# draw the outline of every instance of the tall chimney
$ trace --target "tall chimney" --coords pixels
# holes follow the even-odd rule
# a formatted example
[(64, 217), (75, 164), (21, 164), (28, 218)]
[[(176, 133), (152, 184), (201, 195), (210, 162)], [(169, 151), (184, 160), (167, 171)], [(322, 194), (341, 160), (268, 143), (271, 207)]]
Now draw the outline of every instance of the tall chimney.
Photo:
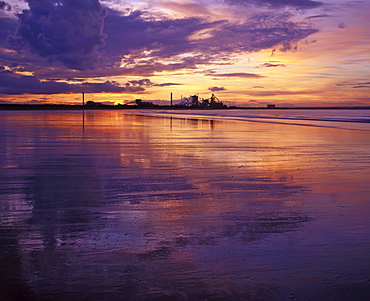
[(171, 108), (173, 105), (172, 91), (170, 94)]
[(82, 92), (82, 104), (84, 107), (85, 103), (84, 94), (86, 93)]

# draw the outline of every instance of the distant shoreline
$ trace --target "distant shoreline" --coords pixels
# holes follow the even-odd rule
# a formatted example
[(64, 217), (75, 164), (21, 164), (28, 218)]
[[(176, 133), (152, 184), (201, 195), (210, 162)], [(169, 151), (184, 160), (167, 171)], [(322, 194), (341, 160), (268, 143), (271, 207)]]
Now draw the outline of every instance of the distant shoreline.
[(121, 110), (154, 109), (182, 110), (242, 110), (311, 110), (325, 109), (326, 110), (369, 110), (370, 106), (349, 106), (317, 107), (239, 107), (233, 106), (221, 108), (214, 108), (194, 107), (174, 105), (175, 106), (158, 105), (144, 106), (122, 105), (106, 105), (102, 104), (92, 105), (73, 105), (51, 104), (0, 104), (0, 111), (3, 110)]

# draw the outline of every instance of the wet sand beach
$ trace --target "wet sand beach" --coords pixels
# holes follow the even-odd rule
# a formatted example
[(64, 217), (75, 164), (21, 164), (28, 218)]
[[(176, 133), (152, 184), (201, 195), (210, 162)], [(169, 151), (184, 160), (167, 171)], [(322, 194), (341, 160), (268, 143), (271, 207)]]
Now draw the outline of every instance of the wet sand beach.
[(336, 300), (369, 300), (370, 289), (370, 126), (365, 123), (338, 127), (335, 120), (330, 124), (320, 121), (279, 122), (269, 119), (251, 121), (237, 116), (237, 120), (204, 114), (182, 116), (172, 113), (106, 111), (80, 111), (0, 112), (0, 300)]

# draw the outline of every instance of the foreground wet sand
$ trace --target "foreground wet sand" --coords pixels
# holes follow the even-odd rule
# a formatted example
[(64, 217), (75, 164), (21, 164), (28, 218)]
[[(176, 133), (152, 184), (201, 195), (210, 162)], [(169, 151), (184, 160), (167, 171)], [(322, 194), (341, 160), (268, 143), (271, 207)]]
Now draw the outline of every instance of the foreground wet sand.
[(207, 119), (159, 117), (128, 115), (116, 111), (84, 112), (2, 112), (0, 132), (2, 142), (0, 148), (1, 179), (0, 194), (0, 299), (8, 300), (366, 300), (370, 294), (370, 131), (363, 131), (318, 127)]

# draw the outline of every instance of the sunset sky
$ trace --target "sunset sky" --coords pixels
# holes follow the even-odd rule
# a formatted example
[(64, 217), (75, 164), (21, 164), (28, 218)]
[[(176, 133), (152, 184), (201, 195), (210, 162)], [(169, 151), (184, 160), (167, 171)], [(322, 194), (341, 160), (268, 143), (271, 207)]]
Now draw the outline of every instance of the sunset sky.
[(0, 1), (0, 102), (59, 103), (81, 102), (81, 92), (86, 92), (85, 100), (116, 103), (126, 103), (139, 98), (157, 103), (169, 99), (171, 91), (175, 100), (194, 94), (207, 98), (213, 93), (228, 105), (261, 106), (272, 103), (281, 106), (295, 106), (370, 105), (370, 1), (322, 0), (141, 0), (126, 1), (116, 0), (34, 0), (22, 1)]

